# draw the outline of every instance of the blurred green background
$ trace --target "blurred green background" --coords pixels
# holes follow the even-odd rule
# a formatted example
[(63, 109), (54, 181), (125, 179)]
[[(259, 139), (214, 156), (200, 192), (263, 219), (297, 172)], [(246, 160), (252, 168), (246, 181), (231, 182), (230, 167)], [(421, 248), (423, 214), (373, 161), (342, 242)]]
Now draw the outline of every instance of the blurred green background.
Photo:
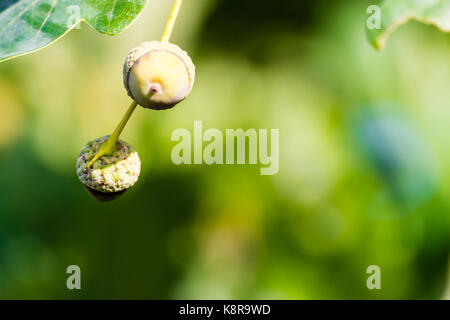
[[(450, 35), (414, 22), (394, 33), (383, 52), (376, 52), (365, 38), (366, 9), (370, 0), (326, 1), (191, 0), (184, 3), (172, 40), (189, 52), (197, 67), (196, 85), (188, 99), (172, 110), (157, 112), (138, 108), (121, 137), (136, 148), (143, 164), (139, 182), (119, 200), (101, 204), (90, 197), (76, 177), (75, 162), (83, 143), (111, 132), (130, 103), (122, 83), (122, 63), (129, 50), (142, 41), (159, 39), (173, 1), (150, 0), (140, 19), (117, 38), (98, 34), (85, 24), (51, 46), (36, 53), (0, 64), (0, 298), (141, 299), (413, 299), (450, 298), (449, 266), (450, 238)], [(193, 131), (193, 120), (202, 120), (205, 128), (280, 128), (280, 170), (276, 176), (260, 176), (258, 165), (212, 166), (205, 165), (177, 166), (171, 162), (171, 133), (179, 127)], [(82, 291), (66, 289), (66, 267), (73, 264), (81, 266)], [(381, 267), (381, 290), (366, 289), (366, 267), (375, 264)]]

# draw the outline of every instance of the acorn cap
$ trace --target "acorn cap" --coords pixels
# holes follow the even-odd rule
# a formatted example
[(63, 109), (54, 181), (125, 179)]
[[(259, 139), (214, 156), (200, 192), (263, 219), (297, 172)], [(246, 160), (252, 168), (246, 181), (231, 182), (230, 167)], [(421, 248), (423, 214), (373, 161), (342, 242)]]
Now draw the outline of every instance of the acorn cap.
[[(129, 83), (130, 77), (130, 72), (137, 61), (144, 56), (151, 52), (167, 52), (172, 54), (179, 58), (184, 65), (186, 69), (188, 82), (187, 87), (187, 92), (184, 93), (180, 100), (184, 99), (192, 90), (195, 79), (195, 66), (187, 53), (178, 46), (168, 42), (152, 41), (150, 42), (144, 42), (130, 51), (125, 61), (123, 69), (123, 82), (129, 96), (139, 104), (149, 108), (153, 108), (156, 106), (142, 105), (145, 103), (139, 103), (137, 97), (134, 97)], [(165, 104), (157, 105), (155, 109), (164, 109), (169, 108), (176, 104), (178, 101), (176, 103), (164, 105)], [(154, 89), (158, 91), (158, 88)]]
[(140, 172), (141, 165), (139, 157), (136, 151), (126, 142), (119, 140), (116, 146), (116, 150), (112, 155), (100, 157), (90, 168), (86, 168), (87, 165), (97, 152), (102, 144), (109, 138), (109, 135), (90, 141), (83, 147), (77, 161), (77, 175), (79, 179), (85, 187), (104, 193), (115, 193), (126, 190), (131, 187), (137, 182)]

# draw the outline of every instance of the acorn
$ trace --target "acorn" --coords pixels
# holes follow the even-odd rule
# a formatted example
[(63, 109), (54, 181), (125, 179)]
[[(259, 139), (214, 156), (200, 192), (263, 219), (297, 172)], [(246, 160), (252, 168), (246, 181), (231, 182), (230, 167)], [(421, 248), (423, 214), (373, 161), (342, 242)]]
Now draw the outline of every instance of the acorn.
[(109, 155), (104, 155), (98, 159), (88, 169), (87, 165), (98, 151), (100, 147), (110, 136), (108, 135), (89, 142), (82, 148), (77, 160), (77, 175), (79, 179), (90, 193), (98, 200), (103, 201), (109, 201), (115, 199), (136, 183), (139, 177), (141, 167), (141, 163), (137, 152), (127, 143), (121, 140), (117, 141), (114, 152)]
[(128, 190), (118, 191), (120, 192), (107, 193), (101, 192), (90, 188), (84, 185), (84, 187), (93, 198), (101, 202), (108, 202), (116, 199)]
[(162, 110), (172, 108), (178, 103), (186, 98), (192, 90), (195, 78), (195, 66), (188, 54), (177, 45), (164, 41), (153, 41), (141, 43), (138, 47), (131, 50), (125, 61), (123, 71), (123, 81), (128, 94), (135, 102), (143, 107), (158, 110)]

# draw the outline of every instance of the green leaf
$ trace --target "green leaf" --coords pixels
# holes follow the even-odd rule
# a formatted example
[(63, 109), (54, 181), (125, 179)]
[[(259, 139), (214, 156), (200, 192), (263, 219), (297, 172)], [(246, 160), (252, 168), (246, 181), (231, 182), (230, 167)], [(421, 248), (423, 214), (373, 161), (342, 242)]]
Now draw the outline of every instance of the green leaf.
[(450, 32), (450, 0), (385, 0), (381, 5), (381, 29), (367, 29), (367, 35), (370, 41), (375, 48), (379, 49), (383, 48), (389, 35), (393, 32), (400, 26), (412, 20), (415, 20), (427, 24), (433, 25), (445, 32)]
[(144, 8), (146, 0), (0, 0), (0, 62), (38, 50), (52, 43), (83, 21), (99, 32), (109, 35), (115, 35), (125, 30), (137, 17)]

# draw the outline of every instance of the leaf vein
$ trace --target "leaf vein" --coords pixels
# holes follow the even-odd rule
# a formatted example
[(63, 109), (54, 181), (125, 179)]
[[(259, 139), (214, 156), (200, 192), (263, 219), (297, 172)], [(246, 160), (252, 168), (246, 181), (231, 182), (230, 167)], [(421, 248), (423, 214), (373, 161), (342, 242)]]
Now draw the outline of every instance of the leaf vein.
[(111, 17), (112, 18), (108, 19), (108, 23), (107, 32), (111, 31), (110, 30), (111, 21), (112, 21), (114, 13), (115, 8), (117, 1), (118, 0), (114, 0), (114, 1), (111, 12)]
[(49, 19), (51, 15), (53, 10), (56, 6), (59, 0), (54, 0), (52, 5), (46, 17), (43, 21), (43, 22), (40, 27), (38, 31), (37, 29), (36, 35), (34, 37), (32, 41), (33, 42), (35, 41), (39, 34), (42, 30)]
[(17, 16), (12, 20), (11, 21), (0, 33), (0, 37), (1, 36), (5, 33), (7, 29), (13, 25), (21, 16), (31, 8), (36, 5), (36, 3), (40, 0), (36, 0), (28, 6)]

